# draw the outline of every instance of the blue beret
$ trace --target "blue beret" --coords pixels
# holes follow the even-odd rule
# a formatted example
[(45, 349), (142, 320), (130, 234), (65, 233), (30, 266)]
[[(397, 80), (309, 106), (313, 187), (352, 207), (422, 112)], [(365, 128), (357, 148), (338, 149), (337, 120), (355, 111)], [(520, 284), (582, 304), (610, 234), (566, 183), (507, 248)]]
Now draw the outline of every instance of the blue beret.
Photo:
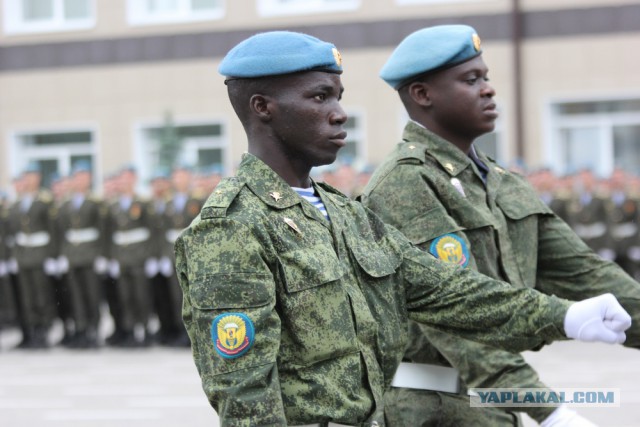
[(39, 163), (35, 161), (30, 161), (25, 168), (24, 167), (23, 173), (41, 173), (41, 169)]
[(395, 49), (381, 70), (379, 76), (393, 88), (398, 89), (418, 76), (434, 71), (452, 67), (474, 58), (482, 53), (480, 38), (472, 27), (464, 25), (444, 25), (431, 27), (416, 31), (405, 38)]
[(91, 166), (90, 162), (83, 160), (81, 160), (73, 164), (72, 170), (72, 174), (74, 174), (82, 172), (91, 172)]
[(303, 71), (318, 70), (335, 73), (342, 73), (342, 62), (340, 54), (334, 45), (306, 34), (286, 31), (275, 31), (257, 34), (243, 41), (230, 50), (223, 59), (218, 69), (220, 74), (229, 78), (254, 78), (293, 73)]

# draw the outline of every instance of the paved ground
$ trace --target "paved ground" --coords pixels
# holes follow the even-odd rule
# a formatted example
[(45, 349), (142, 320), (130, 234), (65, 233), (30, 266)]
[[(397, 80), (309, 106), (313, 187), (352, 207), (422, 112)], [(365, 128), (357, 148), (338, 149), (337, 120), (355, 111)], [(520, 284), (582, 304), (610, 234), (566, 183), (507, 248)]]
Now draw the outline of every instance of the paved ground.
[[(158, 348), (135, 350), (102, 349), (94, 351), (74, 351), (57, 348), (42, 352), (7, 350), (18, 338), (5, 333), (0, 341), (0, 424), (4, 427), (152, 427), (218, 427), (217, 417), (206, 401), (189, 351)], [(580, 412), (601, 426), (640, 427), (640, 353), (634, 350), (604, 345), (564, 342), (555, 344), (537, 353), (526, 353), (526, 356), (549, 385), (560, 387), (607, 387), (620, 388), (622, 404), (619, 408), (582, 408)], [(526, 419), (527, 426), (536, 425)]]

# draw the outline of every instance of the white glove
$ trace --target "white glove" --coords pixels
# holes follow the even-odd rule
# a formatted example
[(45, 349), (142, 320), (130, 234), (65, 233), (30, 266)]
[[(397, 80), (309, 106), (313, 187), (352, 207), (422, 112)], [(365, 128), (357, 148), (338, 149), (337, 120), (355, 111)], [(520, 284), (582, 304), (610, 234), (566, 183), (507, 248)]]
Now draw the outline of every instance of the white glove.
[(120, 274), (120, 266), (118, 261), (116, 260), (111, 260), (110, 259), (108, 268), (109, 276), (114, 279), (115, 279), (119, 278)]
[(577, 414), (576, 412), (562, 405), (550, 414), (540, 425), (542, 427), (597, 427), (595, 424)]
[(638, 246), (633, 246), (628, 249), (627, 256), (633, 261), (640, 261), (640, 247)]
[(174, 271), (173, 267), (173, 263), (169, 257), (163, 256), (159, 261), (159, 269), (161, 274), (166, 277), (170, 277), (172, 276)]
[(104, 257), (102, 256), (98, 256), (94, 261), (93, 266), (95, 273), (99, 274), (103, 274), (107, 272), (109, 265), (108, 260)]
[(615, 251), (612, 251), (614, 250), (607, 248), (603, 248), (605, 249), (601, 249), (598, 251), (598, 255), (602, 258), (609, 261), (613, 261), (615, 259), (616, 255)]
[(53, 258), (46, 258), (43, 266), (45, 274), (49, 276), (54, 276), (56, 275), (58, 271), (57, 260)]
[(155, 277), (158, 273), (159, 270), (158, 261), (156, 258), (149, 258), (145, 260), (144, 268), (146, 277), (149, 278)]
[(631, 317), (618, 302), (612, 294), (608, 293), (602, 295), (577, 302), (570, 306), (566, 314), (564, 321), (564, 327), (567, 337), (582, 341), (592, 342), (593, 341), (599, 341), (612, 344), (617, 343), (619, 344), (624, 342), (626, 338), (624, 331), (630, 327), (631, 323)]
[(7, 261), (7, 268), (9, 273), (13, 274), (17, 274), (19, 270), (19, 267), (16, 259), (12, 257), (8, 260)]
[(64, 274), (68, 272), (69, 270), (69, 262), (67, 257), (63, 255), (60, 255), (57, 260), (57, 266), (59, 275), (60, 274)]

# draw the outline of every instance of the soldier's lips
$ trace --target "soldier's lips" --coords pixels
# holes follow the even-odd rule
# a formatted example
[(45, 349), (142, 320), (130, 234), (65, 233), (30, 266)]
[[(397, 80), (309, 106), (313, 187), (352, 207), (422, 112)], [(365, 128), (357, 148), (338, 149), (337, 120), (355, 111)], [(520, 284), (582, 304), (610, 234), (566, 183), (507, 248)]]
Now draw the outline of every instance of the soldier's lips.
[(486, 106), (483, 111), (485, 115), (486, 115), (494, 119), (498, 117), (498, 111), (496, 110), (496, 106), (495, 104), (491, 104), (487, 106)]
[(345, 146), (346, 144), (346, 140), (347, 134), (346, 132), (342, 132), (338, 134), (337, 134), (330, 138), (330, 140), (333, 144), (337, 145), (341, 148)]

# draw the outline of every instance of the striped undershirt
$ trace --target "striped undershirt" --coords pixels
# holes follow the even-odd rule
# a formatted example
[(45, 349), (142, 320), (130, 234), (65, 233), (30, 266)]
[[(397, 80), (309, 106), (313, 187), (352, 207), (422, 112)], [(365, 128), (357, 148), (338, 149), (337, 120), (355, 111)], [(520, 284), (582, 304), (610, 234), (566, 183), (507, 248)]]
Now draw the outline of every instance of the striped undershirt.
[(316, 195), (313, 187), (307, 188), (292, 187), (293, 190), (297, 192), (300, 196), (306, 200), (314, 206), (319, 209), (323, 216), (328, 220), (330, 220), (324, 204), (320, 198)]

